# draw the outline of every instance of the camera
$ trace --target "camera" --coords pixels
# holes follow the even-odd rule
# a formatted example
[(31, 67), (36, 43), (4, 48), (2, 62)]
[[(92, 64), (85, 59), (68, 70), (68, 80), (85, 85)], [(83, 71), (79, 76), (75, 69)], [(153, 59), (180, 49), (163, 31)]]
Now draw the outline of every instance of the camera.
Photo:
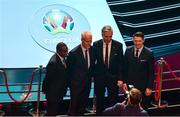
[(129, 91), (133, 88), (135, 87), (132, 85), (127, 85), (128, 89), (128, 90), (125, 91), (125, 93), (128, 97), (129, 94)]

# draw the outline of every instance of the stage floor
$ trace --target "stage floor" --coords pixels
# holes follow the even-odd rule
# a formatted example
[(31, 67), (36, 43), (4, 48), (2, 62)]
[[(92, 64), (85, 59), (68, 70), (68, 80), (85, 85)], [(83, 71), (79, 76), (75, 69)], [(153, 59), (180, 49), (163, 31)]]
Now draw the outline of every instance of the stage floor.
[[(6, 88), (4, 84), (4, 80), (1, 73), (0, 78), (0, 104), (4, 104), (2, 110), (6, 111), (6, 115), (13, 116), (11, 115), (16, 115), (16, 116), (20, 115), (24, 116), (25, 115), (29, 115), (28, 110), (31, 108), (35, 107), (35, 106), (37, 102), (37, 92), (38, 88), (37, 84), (39, 76), (39, 73), (35, 73), (32, 88), (32, 90), (29, 97), (25, 102), (21, 104), (17, 104), (8, 96)], [(169, 77), (167, 77), (163, 80), (162, 91), (162, 98), (163, 100), (167, 100), (168, 104), (169, 104), (167, 108), (162, 110), (155, 107), (151, 105), (148, 110), (151, 116), (152, 115), (173, 115), (175, 116), (180, 115), (180, 84), (179, 86), (180, 81), (177, 81), (170, 76), (166, 75)], [(19, 68), (17, 69), (4, 69), (7, 75), (10, 92), (12, 93), (12, 95), (16, 100), (20, 100), (24, 97), (27, 92), (29, 85), (30, 80), (32, 77), (32, 73), (36, 68)], [(63, 104), (63, 108), (60, 112), (62, 113), (60, 114), (66, 114), (68, 107), (70, 99), (70, 93), (68, 89), (66, 96), (64, 97)], [(92, 84), (89, 101), (89, 107), (92, 107), (92, 101), (94, 94), (94, 85), (92, 82)], [(40, 93), (41, 109), (45, 109), (45, 105), (42, 103), (46, 101), (45, 96), (42, 92)], [(180, 76), (179, 70), (176, 70), (176, 75)], [(43, 72), (42, 77), (42, 81), (43, 81), (45, 74), (45, 72)], [(152, 100), (154, 100), (154, 95), (151, 96)], [(122, 101), (124, 97), (120, 99), (120, 103)]]

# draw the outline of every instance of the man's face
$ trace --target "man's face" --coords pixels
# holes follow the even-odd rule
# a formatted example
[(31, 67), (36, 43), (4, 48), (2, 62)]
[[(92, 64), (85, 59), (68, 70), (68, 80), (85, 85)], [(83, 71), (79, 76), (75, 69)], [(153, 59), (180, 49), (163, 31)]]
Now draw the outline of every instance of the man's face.
[(105, 43), (108, 44), (109, 44), (112, 39), (113, 32), (111, 31), (106, 31), (104, 32), (103, 32), (102, 36)]
[(62, 50), (58, 50), (60, 51), (58, 52), (60, 56), (64, 58), (65, 57), (67, 57), (68, 53), (68, 48), (65, 46), (64, 46), (60, 49)]
[(135, 36), (134, 38), (133, 36), (133, 42), (136, 48), (139, 49), (143, 46), (144, 40), (142, 37)]
[(85, 34), (82, 38), (81, 42), (82, 40), (82, 46), (87, 49), (91, 47), (92, 39), (92, 35), (88, 34)]

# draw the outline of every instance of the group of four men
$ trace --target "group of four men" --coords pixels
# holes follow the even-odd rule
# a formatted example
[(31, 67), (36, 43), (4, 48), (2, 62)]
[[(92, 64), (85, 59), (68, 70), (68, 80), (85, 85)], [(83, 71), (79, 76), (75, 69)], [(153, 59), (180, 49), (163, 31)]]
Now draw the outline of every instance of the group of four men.
[[(53, 55), (48, 64), (46, 68), (47, 72), (43, 84), (42, 90), (46, 94), (47, 102), (47, 109), (48, 115), (57, 115), (58, 111), (58, 102), (63, 99), (64, 94), (65, 96), (67, 85), (70, 89), (70, 104), (69, 108), (68, 115), (83, 115), (87, 104), (90, 91), (91, 88), (92, 76), (94, 80), (94, 87), (96, 98), (96, 114), (100, 116), (105, 108), (105, 93), (107, 89), (107, 97), (109, 102), (109, 106), (115, 105), (118, 101), (118, 87), (123, 87), (123, 89), (127, 89), (127, 84), (130, 84), (137, 88), (142, 92), (143, 102), (143, 106), (145, 109), (148, 104), (149, 96), (151, 93), (154, 80), (154, 69), (153, 71), (154, 58), (153, 54), (151, 50), (144, 46), (144, 34), (141, 32), (136, 32), (133, 37), (134, 46), (128, 47), (127, 48), (123, 56), (123, 49), (121, 43), (112, 39), (113, 33), (113, 29), (108, 24), (102, 28), (102, 39), (99, 40), (93, 43), (93, 46), (91, 46), (92, 40), (92, 34), (88, 31), (82, 32), (81, 39), (81, 44), (73, 49), (68, 53), (68, 49), (66, 45), (62, 42), (58, 44), (56, 49), (57, 53)], [(66, 56), (67, 58), (65, 62)]]

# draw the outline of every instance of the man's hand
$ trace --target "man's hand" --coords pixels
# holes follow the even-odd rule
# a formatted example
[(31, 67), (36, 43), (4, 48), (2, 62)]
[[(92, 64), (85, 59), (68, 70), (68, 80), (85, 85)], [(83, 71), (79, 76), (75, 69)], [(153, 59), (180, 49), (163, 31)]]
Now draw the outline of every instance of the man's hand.
[(124, 86), (123, 85), (123, 81), (119, 80), (118, 79), (117, 85), (120, 87)]
[(120, 88), (121, 86), (123, 90), (126, 91), (128, 90), (127, 84), (125, 82), (123, 85), (123, 81), (119, 80), (118, 80), (117, 84)]
[(148, 88), (146, 88), (145, 94), (147, 95), (145, 96), (150, 96), (152, 92), (152, 89)]
[(128, 88), (126, 83), (123, 84), (123, 89), (124, 91), (128, 91)]

